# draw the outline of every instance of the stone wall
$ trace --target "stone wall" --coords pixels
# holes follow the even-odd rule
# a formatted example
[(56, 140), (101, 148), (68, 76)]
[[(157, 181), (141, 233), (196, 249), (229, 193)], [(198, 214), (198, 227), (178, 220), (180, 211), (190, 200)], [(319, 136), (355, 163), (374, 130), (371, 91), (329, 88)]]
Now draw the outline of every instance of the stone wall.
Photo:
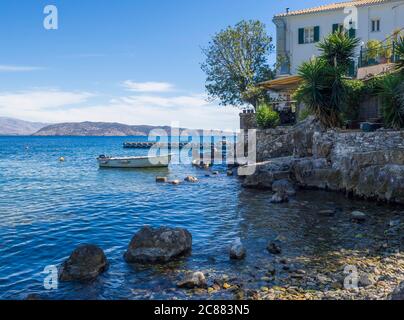
[(260, 132), (257, 136), (258, 161), (255, 174), (245, 177), (243, 184), (246, 187), (271, 189), (272, 183), (280, 178), (286, 177), (297, 185), (304, 188), (317, 188), (338, 191), (364, 198), (404, 204), (404, 131), (379, 131), (374, 133), (325, 131), (312, 118), (297, 126), (275, 130)]
[(320, 125), (313, 117), (309, 117), (308, 119), (294, 126), (276, 127), (278, 128), (263, 130), (257, 130), (257, 162), (262, 162), (270, 160), (274, 158), (291, 156), (304, 157), (312, 155), (312, 146), (313, 136), (315, 132), (321, 132), (323, 131)]

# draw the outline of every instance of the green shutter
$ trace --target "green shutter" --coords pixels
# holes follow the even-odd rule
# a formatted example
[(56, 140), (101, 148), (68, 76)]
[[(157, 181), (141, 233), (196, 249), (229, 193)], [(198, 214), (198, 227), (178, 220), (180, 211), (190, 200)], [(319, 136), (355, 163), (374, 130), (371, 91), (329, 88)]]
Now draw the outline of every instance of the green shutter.
[(356, 38), (356, 29), (352, 28), (349, 30), (349, 37), (352, 38)]
[(338, 24), (333, 24), (332, 28), (332, 32), (334, 33), (338, 31), (339, 29), (339, 24), (337, 23)]
[(304, 28), (299, 28), (299, 33), (298, 31), (299, 35), (298, 38), (299, 44), (304, 44)]
[(320, 40), (320, 28), (321, 27), (317, 26), (315, 27), (314, 28), (314, 42), (319, 42)]

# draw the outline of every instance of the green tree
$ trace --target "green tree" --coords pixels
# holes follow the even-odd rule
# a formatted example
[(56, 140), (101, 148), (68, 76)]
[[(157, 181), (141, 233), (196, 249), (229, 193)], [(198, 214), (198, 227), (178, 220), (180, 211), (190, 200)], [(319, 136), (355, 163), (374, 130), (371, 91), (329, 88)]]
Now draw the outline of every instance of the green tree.
[(355, 50), (358, 45), (360, 40), (357, 38), (352, 38), (344, 32), (336, 32), (331, 34), (318, 44), (318, 47), (321, 53), (321, 57), (327, 61), (329, 65), (336, 66), (340, 67), (345, 69), (345, 72), (347, 72), (351, 63), (354, 61), (353, 58), (355, 54)]
[(221, 105), (227, 105), (240, 106), (249, 104), (257, 108), (259, 102), (266, 99), (266, 91), (261, 88), (257, 88), (256, 84), (273, 78), (274, 74), (269, 65), (268, 60), (269, 53), (273, 50), (272, 38), (267, 35), (264, 24), (258, 21), (242, 21), (233, 27), (229, 27), (216, 34), (211, 41), (207, 48), (203, 49), (206, 59), (202, 66), (202, 70), (207, 74), (206, 87), (209, 97), (213, 100), (218, 99)]

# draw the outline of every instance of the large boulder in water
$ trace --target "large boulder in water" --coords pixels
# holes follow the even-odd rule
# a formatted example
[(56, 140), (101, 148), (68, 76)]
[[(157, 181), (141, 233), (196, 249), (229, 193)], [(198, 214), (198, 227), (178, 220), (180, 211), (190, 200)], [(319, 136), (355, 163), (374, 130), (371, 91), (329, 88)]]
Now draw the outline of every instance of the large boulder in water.
[(157, 229), (147, 226), (145, 226), (134, 236), (124, 256), (125, 260), (129, 263), (139, 263), (143, 264), (154, 263), (165, 263), (188, 253), (192, 250), (192, 235), (186, 229), (161, 227)]
[(108, 262), (103, 250), (98, 247), (94, 245), (81, 245), (75, 249), (71, 255), (61, 266), (59, 273), (59, 280), (68, 282), (69, 281), (89, 281), (93, 280), (100, 274), (107, 270), (108, 266)]

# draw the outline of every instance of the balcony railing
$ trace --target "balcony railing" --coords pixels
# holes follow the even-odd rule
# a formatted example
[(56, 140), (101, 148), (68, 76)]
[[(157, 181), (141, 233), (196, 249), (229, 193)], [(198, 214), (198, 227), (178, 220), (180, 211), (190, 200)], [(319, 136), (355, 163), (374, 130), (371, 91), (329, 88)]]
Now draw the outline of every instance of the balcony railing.
[(400, 59), (396, 52), (396, 42), (392, 42), (391, 44), (385, 45), (376, 45), (373, 47), (361, 48), (358, 65), (359, 68), (382, 64), (390, 63), (394, 63)]

